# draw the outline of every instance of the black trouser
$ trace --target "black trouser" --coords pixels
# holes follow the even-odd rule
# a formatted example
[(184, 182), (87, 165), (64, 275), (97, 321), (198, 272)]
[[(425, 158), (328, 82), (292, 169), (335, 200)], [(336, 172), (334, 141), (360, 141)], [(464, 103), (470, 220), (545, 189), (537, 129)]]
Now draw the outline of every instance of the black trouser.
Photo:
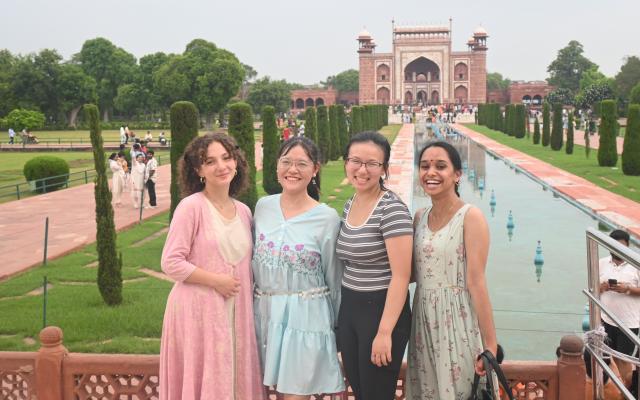
[(341, 304), (338, 320), (338, 342), (346, 377), (353, 390), (357, 400), (391, 400), (395, 398), (398, 377), (402, 364), (410, 332), (411, 317), (408, 294), (403, 308), (392, 334), (392, 362), (387, 366), (378, 367), (371, 362), (372, 344), (377, 332), (386, 301), (387, 290), (368, 292), (354, 291), (343, 287)]
[[(616, 326), (607, 323), (603, 321), (604, 328), (607, 335), (608, 343), (607, 343), (609, 347), (622, 353), (632, 356), (635, 350), (635, 344), (625, 335), (623, 331)], [(638, 337), (639, 328), (632, 328), (631, 331)]]
[(146, 185), (148, 190), (149, 196), (149, 202), (150, 206), (155, 206), (157, 205), (156, 201), (155, 182), (154, 182), (150, 179), (148, 179)]

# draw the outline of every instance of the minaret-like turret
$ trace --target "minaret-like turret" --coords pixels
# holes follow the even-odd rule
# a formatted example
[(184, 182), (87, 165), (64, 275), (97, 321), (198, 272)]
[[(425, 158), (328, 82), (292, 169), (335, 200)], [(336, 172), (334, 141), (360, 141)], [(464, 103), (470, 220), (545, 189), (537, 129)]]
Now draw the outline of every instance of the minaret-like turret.
[(364, 28), (358, 35), (357, 40), (359, 44), (358, 50), (359, 58), (359, 104), (361, 105), (371, 103), (375, 96), (375, 62), (374, 53), (376, 45), (370, 33)]

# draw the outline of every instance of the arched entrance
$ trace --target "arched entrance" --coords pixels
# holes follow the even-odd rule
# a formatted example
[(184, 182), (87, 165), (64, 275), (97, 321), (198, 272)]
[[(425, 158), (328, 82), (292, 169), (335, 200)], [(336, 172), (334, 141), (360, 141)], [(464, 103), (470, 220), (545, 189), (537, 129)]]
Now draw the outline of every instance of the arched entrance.
[(389, 67), (385, 64), (382, 64), (377, 67), (376, 80), (382, 82), (389, 81), (390, 77), (390, 71)]
[(419, 90), (416, 96), (416, 99), (418, 103), (425, 104), (427, 103), (427, 93), (423, 90)]
[(421, 80), (432, 82), (440, 82), (440, 69), (436, 63), (424, 57), (420, 57), (407, 64), (404, 70), (405, 81), (412, 82), (417, 82), (419, 75)]
[(321, 98), (317, 98), (316, 101), (316, 106), (320, 106), (324, 105), (324, 99)]
[(314, 105), (314, 100), (311, 98), (307, 98), (305, 102), (305, 107), (313, 107)]
[(411, 91), (407, 91), (405, 94), (405, 99), (404, 103), (409, 105), (412, 104), (413, 104), (413, 95)]
[(378, 104), (389, 104), (390, 100), (390, 93), (389, 89), (385, 87), (382, 87), (377, 90), (376, 96)]
[(522, 103), (526, 105), (530, 104), (532, 101), (532, 100), (531, 96), (527, 95), (524, 95), (522, 99)]
[(542, 103), (542, 96), (538, 95), (534, 95), (532, 100), (532, 104), (535, 105), (541, 105)]
[(434, 90), (431, 95), (431, 103), (434, 104), (439, 104), (440, 102), (439, 96), (439, 92), (436, 90)]
[(305, 104), (303, 99), (301, 98), (297, 98), (295, 102), (295, 108), (297, 109), (301, 109), (305, 108)]
[(466, 64), (461, 62), (457, 64), (456, 65), (454, 69), (454, 80), (460, 80), (462, 81), (467, 80), (468, 76), (468, 68)]
[(466, 87), (461, 85), (457, 87), (456, 88), (454, 92), (454, 96), (456, 103), (463, 104), (464, 104), (468, 102), (468, 91)]

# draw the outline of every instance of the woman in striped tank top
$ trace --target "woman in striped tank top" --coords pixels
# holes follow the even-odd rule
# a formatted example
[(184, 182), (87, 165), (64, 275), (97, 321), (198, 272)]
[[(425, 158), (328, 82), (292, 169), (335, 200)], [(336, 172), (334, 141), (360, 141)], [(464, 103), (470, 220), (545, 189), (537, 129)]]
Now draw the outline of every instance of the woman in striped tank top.
[(413, 234), (411, 217), (406, 205), (392, 192), (385, 188), (384, 181), (388, 177), (390, 146), (385, 137), (376, 132), (364, 132), (354, 136), (347, 146), (344, 158), (347, 178), (355, 190), (355, 194), (345, 205), (336, 251), (345, 264), (342, 282), (342, 300), (338, 320), (338, 337), (346, 376), (358, 400), (390, 400), (395, 398), (397, 381), (409, 335), (411, 318), (409, 305), (408, 286), (410, 277)]

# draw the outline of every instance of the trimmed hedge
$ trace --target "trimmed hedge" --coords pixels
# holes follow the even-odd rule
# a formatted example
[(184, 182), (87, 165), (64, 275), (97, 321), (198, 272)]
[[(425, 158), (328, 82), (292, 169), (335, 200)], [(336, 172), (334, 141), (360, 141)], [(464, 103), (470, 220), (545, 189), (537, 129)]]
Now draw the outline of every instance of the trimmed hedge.
[(112, 197), (108, 187), (107, 168), (99, 119), (98, 107), (92, 104), (84, 106), (84, 117), (89, 123), (96, 175), (94, 190), (96, 209), (96, 247), (98, 255), (98, 267), (97, 282), (99, 290), (104, 302), (110, 306), (122, 304), (122, 255), (117, 256), (116, 243), (116, 233), (114, 219), (114, 213), (111, 203)]
[(305, 136), (312, 140), (318, 146), (317, 125), (317, 116), (315, 107), (310, 107), (305, 110)]
[(43, 193), (53, 191), (66, 186), (70, 169), (68, 164), (64, 159), (53, 156), (38, 156), (29, 160), (23, 167), (23, 173), (26, 180), (31, 181), (54, 177), (53, 179), (46, 179), (46, 181), (38, 181), (36, 184), (36, 192)]
[(571, 154), (573, 153), (574, 141), (574, 125), (573, 114), (571, 111), (568, 116), (567, 143), (566, 141), (565, 150), (566, 154)]
[(351, 129), (351, 134), (352, 136), (364, 131), (363, 122), (362, 116), (363, 110), (361, 106), (353, 106), (351, 109), (351, 122), (352, 120)]
[(342, 105), (337, 105), (336, 110), (337, 117), (338, 123), (338, 130), (340, 141), (340, 146), (338, 150), (340, 158), (341, 157), (346, 146), (349, 140), (349, 135), (346, 118), (344, 106)]
[(552, 150), (557, 151), (561, 149), (563, 144), (563, 119), (562, 104), (558, 103), (553, 105), (553, 115), (552, 130), (550, 140), (550, 146)]
[(541, 139), (540, 129), (540, 125), (537, 116), (536, 116), (534, 120), (534, 127), (533, 140), (533, 144), (539, 144)]
[(171, 182), (170, 186), (171, 200), (169, 219), (171, 221), (174, 211), (181, 199), (181, 195), (179, 185), (179, 180), (178, 161), (182, 156), (186, 147), (191, 140), (198, 136), (199, 120), (199, 116), (197, 108), (192, 102), (184, 101), (179, 101), (172, 104), (170, 108), (171, 130), (171, 137), (172, 139), (170, 152), (171, 170)]
[(275, 113), (275, 108), (272, 106), (264, 106), (261, 113), (263, 125), (263, 187), (266, 193), (270, 194), (274, 194), (282, 192), (282, 188), (277, 179), (277, 155), (280, 144), (280, 137), (276, 122)]
[(523, 104), (517, 104), (515, 107), (515, 112), (514, 121), (515, 119), (514, 136), (517, 138), (524, 138), (526, 133), (526, 126), (525, 128), (526, 120), (526, 112), (525, 108)]
[(229, 107), (229, 122), (228, 133), (235, 138), (238, 145), (245, 155), (248, 165), (249, 186), (246, 191), (237, 197), (238, 200), (246, 204), (253, 212), (257, 201), (256, 177), (255, 154), (255, 142), (253, 126), (253, 115), (250, 105), (244, 102), (237, 102)]
[(328, 158), (333, 161), (339, 160), (340, 155), (340, 149), (341, 149), (338, 123), (337, 108), (336, 104), (329, 107), (329, 117), (330, 139), (330, 153)]
[(318, 139), (318, 143), (320, 150), (320, 157), (323, 164), (325, 164), (329, 161), (331, 153), (331, 141), (329, 127), (329, 123), (327, 107), (323, 105), (317, 107), (317, 119)]
[(543, 106), (543, 116), (542, 139), (542, 146), (544, 147), (549, 146), (550, 140), (550, 115), (549, 104), (545, 102)]
[(605, 100), (601, 102), (601, 121), (599, 129), (599, 137), (598, 162), (600, 166), (608, 166), (612, 167), (616, 166), (618, 157), (617, 152), (617, 144), (616, 139), (617, 127), (617, 105), (615, 100)]
[(625, 133), (622, 156), (622, 170), (625, 175), (629, 175), (636, 176), (640, 175), (640, 104), (630, 104), (627, 115), (627, 125)]

